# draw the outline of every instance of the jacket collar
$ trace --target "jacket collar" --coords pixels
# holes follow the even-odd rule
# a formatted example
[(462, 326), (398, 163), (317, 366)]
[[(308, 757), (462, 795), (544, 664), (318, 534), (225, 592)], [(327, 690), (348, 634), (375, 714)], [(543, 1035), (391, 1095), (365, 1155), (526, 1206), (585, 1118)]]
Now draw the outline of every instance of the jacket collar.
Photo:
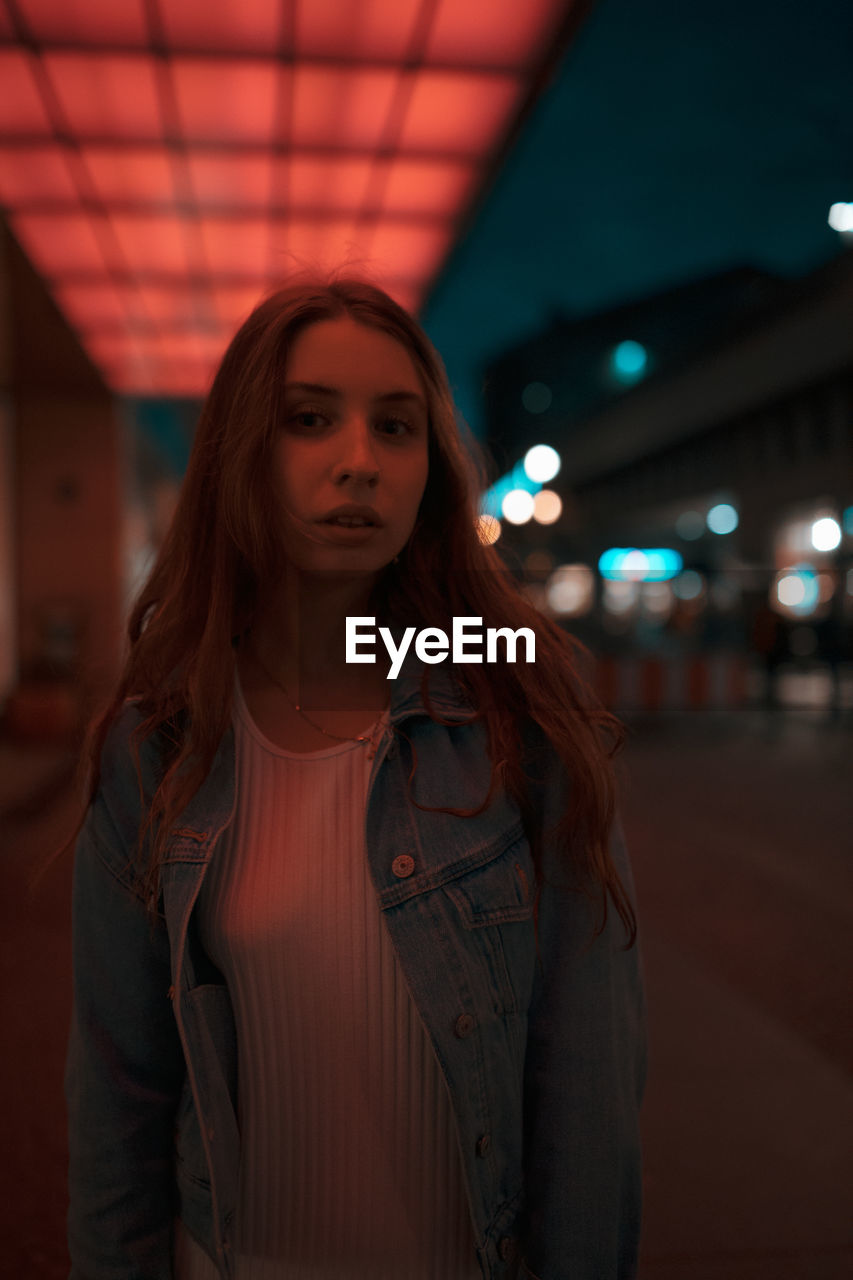
[[(392, 687), (389, 709), (389, 723), (394, 726), (411, 717), (429, 715), (421, 689), (421, 679), (425, 669), (428, 674), (428, 692), (432, 709), (446, 721), (462, 723), (469, 720), (475, 708), (454, 673), (456, 667), (448, 661), (433, 665), (424, 663), (410, 650)], [(196, 839), (219, 831), (232, 816), (236, 800), (234, 734), (230, 724), (217, 750), (211, 769), (199, 790), (189, 802), (176, 825), (176, 834), (193, 834)]]
[(392, 684), (389, 712), (389, 718), (392, 725), (412, 716), (429, 714), (421, 689), (421, 680), (426, 670), (428, 682), (427, 689), (431, 707), (446, 719), (462, 721), (470, 719), (474, 706), (456, 674), (456, 666), (448, 661), (433, 665), (423, 663), (411, 649), (405, 658), (399, 674)]

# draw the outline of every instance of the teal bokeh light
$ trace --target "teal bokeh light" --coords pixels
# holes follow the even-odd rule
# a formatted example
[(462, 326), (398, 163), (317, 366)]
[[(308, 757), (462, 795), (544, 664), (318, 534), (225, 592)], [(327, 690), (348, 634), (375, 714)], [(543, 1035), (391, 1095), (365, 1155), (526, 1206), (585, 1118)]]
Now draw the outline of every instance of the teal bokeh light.
[[(680, 573), (683, 566), (682, 556), (676, 551), (668, 548), (639, 549), (635, 548), (610, 548), (600, 556), (598, 566), (600, 575), (604, 578), (617, 581), (626, 580), (640, 580), (650, 582), (670, 580)], [(640, 556), (645, 557), (645, 566), (639, 569), (637, 561), (641, 566)]]
[(613, 376), (616, 380), (624, 384), (634, 383), (643, 377), (647, 369), (648, 363), (648, 353), (641, 343), (632, 340), (621, 341), (613, 350), (610, 359), (610, 369)]

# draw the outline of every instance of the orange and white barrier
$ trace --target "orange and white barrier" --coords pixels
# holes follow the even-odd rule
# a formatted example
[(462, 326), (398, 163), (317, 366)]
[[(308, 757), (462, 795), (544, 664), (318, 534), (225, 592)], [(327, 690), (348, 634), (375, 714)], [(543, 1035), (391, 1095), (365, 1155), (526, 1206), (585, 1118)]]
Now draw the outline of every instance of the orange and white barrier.
[(641, 656), (599, 657), (596, 666), (596, 687), (606, 706), (619, 715), (651, 715), (707, 709), (726, 710), (742, 706), (746, 699), (746, 658), (738, 653), (713, 653), (663, 658), (649, 655)]

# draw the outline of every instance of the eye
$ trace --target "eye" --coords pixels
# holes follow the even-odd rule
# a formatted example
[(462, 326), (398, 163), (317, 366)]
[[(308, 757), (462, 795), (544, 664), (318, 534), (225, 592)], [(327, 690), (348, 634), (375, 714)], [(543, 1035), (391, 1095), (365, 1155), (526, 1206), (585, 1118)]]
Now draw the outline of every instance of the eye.
[(415, 430), (414, 426), (405, 419), (395, 416), (390, 416), (381, 420), (379, 424), (385, 434), (402, 437), (408, 434), (413, 434)]
[(326, 420), (320, 410), (309, 407), (305, 407), (291, 413), (288, 417), (288, 422), (298, 427), (307, 429), (308, 430), (313, 429), (325, 422)]

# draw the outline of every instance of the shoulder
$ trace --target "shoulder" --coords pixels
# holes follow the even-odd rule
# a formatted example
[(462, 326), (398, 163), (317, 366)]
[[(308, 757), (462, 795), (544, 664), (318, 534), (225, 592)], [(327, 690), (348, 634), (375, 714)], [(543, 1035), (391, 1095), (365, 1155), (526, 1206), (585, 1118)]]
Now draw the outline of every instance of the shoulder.
[(102, 789), (124, 785), (132, 774), (139, 781), (136, 762), (138, 757), (144, 792), (150, 783), (155, 789), (161, 775), (167, 748), (168, 738), (162, 727), (145, 732), (146, 718), (138, 698), (127, 699), (112, 721), (105, 736), (100, 759), (100, 782)]
[(139, 835), (155, 792), (163, 775), (167, 738), (160, 729), (145, 733), (146, 718), (137, 699), (128, 699), (114, 716), (106, 732), (100, 754), (98, 783), (81, 835), (82, 846), (96, 853), (120, 880), (125, 880), (137, 850)]

